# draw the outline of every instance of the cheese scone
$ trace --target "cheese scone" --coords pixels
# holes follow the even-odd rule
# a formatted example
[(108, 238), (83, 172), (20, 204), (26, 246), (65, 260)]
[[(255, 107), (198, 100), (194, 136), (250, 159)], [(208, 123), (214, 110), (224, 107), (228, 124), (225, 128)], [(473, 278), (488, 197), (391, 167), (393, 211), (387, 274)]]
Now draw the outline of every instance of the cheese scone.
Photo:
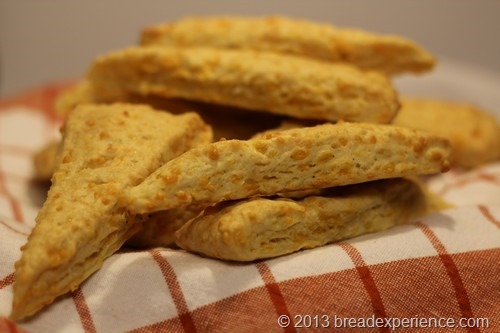
[(462, 103), (443, 100), (405, 97), (402, 101), (402, 108), (392, 123), (396, 125), (422, 130), (448, 138), (452, 146), (452, 152), (451, 161), (453, 165), (467, 168), (471, 168), (500, 159), (500, 124), (496, 118), (479, 107), (469, 103)]
[(199, 141), (210, 141), (211, 130), (195, 112), (178, 116), (154, 110), (146, 106), (136, 106), (123, 104), (103, 105), (79, 105), (70, 115), (64, 127), (62, 147), (47, 199), (36, 218), (36, 224), (22, 250), (22, 257), (15, 265), (15, 281), (11, 319), (19, 320), (33, 314), (62, 294), (75, 289), (90, 275), (100, 268), (105, 258), (113, 253), (140, 228), (140, 224), (129, 223), (126, 210), (116, 204), (121, 191), (138, 184), (162, 164), (189, 149)]
[(190, 150), (162, 166), (140, 184), (125, 191), (121, 200), (132, 213), (140, 214), (169, 209), (196, 203), (212, 204), (221, 201), (245, 198), (256, 195), (273, 195), (277, 193), (299, 190), (329, 187), (364, 182), (371, 180), (437, 173), (448, 170), (449, 141), (424, 132), (383, 124), (343, 123), (327, 124), (310, 127), (293, 129), (271, 133), (260, 139), (221, 141)]
[(254, 17), (243, 17), (223, 16), (221, 17), (187, 17), (174, 22), (165, 23), (145, 28), (141, 35), (141, 44), (185, 47), (200, 46), (208, 46), (216, 48), (247, 49), (298, 55), (320, 60), (334, 62), (348, 62), (365, 69), (374, 69), (390, 74), (396, 74), (404, 72), (413, 72), (418, 73), (431, 70), (435, 63), (434, 57), (428, 52), (411, 40), (393, 35), (384, 35), (372, 33), (356, 29), (339, 28), (331, 25), (280, 16)]
[(110, 96), (131, 93), (142, 95), (154, 95), (172, 98), (183, 98), (198, 101), (233, 106), (258, 111), (265, 111), (297, 118), (326, 120), (330, 121), (341, 120), (376, 123), (389, 123), (399, 109), (398, 97), (389, 79), (377, 71), (362, 71), (348, 64), (332, 64), (293, 56), (255, 51), (200, 48), (153, 47), (133, 47), (109, 53), (96, 58), (87, 74), (87, 79), (97, 92)]
[[(174, 234), (176, 230), (186, 222), (193, 218), (202, 211), (204, 207), (193, 207), (190, 206), (179, 209), (175, 209), (159, 212), (138, 217), (143, 226), (131, 239), (127, 240), (126, 245), (130, 246), (143, 248), (161, 246), (168, 247), (174, 245)], [(35, 173), (34, 178), (38, 181), (45, 182), (49, 182), (56, 167), (57, 159), (57, 153), (62, 145), (61, 141), (54, 141), (49, 143), (34, 155), (34, 165)], [(200, 137), (199, 144), (207, 144), (212, 142), (210, 136)]]
[(395, 178), (338, 187), (324, 190), (321, 194), (293, 200), (280, 198), (256, 198), (239, 201), (227, 201), (206, 209), (202, 214), (184, 225), (176, 232), (176, 243), (183, 249), (219, 259), (239, 261), (248, 261), (279, 256), (303, 249), (318, 247), (332, 242), (382, 230), (406, 222), (415, 217), (443, 207), (441, 203), (435, 204), (435, 198), (427, 196), (425, 190), (415, 181), (402, 178)]

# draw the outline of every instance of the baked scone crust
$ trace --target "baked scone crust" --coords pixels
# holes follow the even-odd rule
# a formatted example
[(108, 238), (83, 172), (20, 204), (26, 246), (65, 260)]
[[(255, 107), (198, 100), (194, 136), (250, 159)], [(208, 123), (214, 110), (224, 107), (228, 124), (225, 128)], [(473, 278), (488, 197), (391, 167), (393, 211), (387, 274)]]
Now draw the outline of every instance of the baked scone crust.
[(452, 146), (452, 152), (451, 161), (453, 165), (466, 168), (471, 168), (500, 159), (500, 123), (495, 117), (479, 107), (470, 103), (458, 102), (427, 98), (419, 98), (403, 97), (402, 102), (402, 108), (393, 122), (396, 125), (425, 131), (448, 138)]
[(133, 213), (141, 214), (184, 206), (194, 203), (212, 204), (221, 201), (245, 198), (256, 195), (272, 195), (283, 192), (330, 187), (363, 182), (378, 179), (438, 173), (449, 168), (448, 157), (451, 149), (447, 140), (430, 134), (396, 126), (355, 123), (338, 123), (286, 130), (267, 134), (262, 139), (221, 141), (190, 150), (162, 166), (140, 184), (125, 191), (122, 200), (124, 204)]
[(274, 257), (294, 252), (303, 249), (313, 248), (344, 239), (351, 238), (359, 235), (383, 230), (408, 221), (412, 218), (434, 211), (438, 207), (433, 203), (434, 198), (426, 196), (425, 190), (414, 180), (396, 178), (345, 186), (324, 190), (321, 194), (293, 200), (280, 198), (258, 198), (220, 203), (213, 207), (208, 208), (199, 216), (185, 224), (176, 232), (176, 242), (181, 248), (207, 256), (226, 260), (245, 261)]
[(53, 301), (56, 297), (74, 289), (101, 266), (105, 258), (113, 253), (140, 228), (139, 224), (130, 223), (126, 210), (117, 205), (117, 199), (125, 188), (138, 184), (159, 166), (188, 149), (199, 140), (211, 135), (210, 128), (194, 113), (177, 116), (154, 110), (146, 106), (135, 106), (123, 104), (103, 105), (89, 105), (79, 105), (71, 114), (64, 127), (62, 148), (47, 198), (36, 219), (36, 224), (22, 250), (22, 257), (15, 265), (15, 277), (13, 303), (11, 318), (17, 320), (27, 317)]
[(223, 16), (213, 17), (187, 17), (177, 21), (151, 26), (144, 29), (141, 35), (141, 44), (185, 47), (206, 46), (218, 48), (241, 49), (248, 49), (297, 55), (330, 62), (349, 62), (361, 68), (378, 70), (390, 74), (396, 74), (406, 72), (418, 73), (431, 70), (435, 63), (434, 57), (420, 46), (411, 40), (393, 35), (385, 35), (372, 33), (356, 29), (339, 28), (334, 26), (281, 16), (251, 17)]
[(181, 98), (210, 103), (226, 105), (257, 111), (265, 111), (297, 118), (326, 120), (331, 121), (341, 120), (376, 123), (389, 123), (399, 109), (399, 100), (391, 82), (386, 76), (374, 71), (362, 71), (350, 65), (326, 63), (288, 55), (244, 50), (230, 50), (203, 48), (186, 48), (152, 47), (134, 47), (109, 53), (97, 58), (87, 73), (87, 79), (96, 91), (107, 96), (119, 95), (125, 92), (143, 95), (154, 95), (172, 98)]

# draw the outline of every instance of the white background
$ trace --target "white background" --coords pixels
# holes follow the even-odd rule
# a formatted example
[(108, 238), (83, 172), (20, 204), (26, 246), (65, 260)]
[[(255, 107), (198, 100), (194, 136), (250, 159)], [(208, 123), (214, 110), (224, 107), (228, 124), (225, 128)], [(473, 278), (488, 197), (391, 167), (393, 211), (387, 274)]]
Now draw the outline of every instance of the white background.
[(136, 43), (140, 29), (149, 25), (193, 14), (236, 14), (249, 15), (282, 14), (332, 23), (338, 26), (358, 27), (381, 33), (395, 33), (414, 39), (441, 59), (456, 59), (493, 76), (500, 76), (500, 0), (356, 0), (344, 1), (322, 0), (195, 0), (190, 1), (130, 0), (0, 0), (0, 97), (9, 95), (53, 81), (81, 77), (95, 55)]

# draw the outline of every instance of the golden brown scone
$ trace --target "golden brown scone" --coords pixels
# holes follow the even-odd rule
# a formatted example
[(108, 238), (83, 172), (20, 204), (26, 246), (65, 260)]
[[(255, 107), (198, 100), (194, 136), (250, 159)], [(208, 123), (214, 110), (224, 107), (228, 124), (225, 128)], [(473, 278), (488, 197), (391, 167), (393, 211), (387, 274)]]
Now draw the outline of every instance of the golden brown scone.
[(127, 187), (137, 185), (159, 166), (188, 149), (199, 140), (204, 140), (211, 135), (210, 128), (194, 113), (177, 116), (164, 112), (158, 112), (146, 106), (136, 106), (123, 104), (103, 105), (89, 105), (79, 105), (70, 115), (64, 127), (62, 151), (56, 167), (48, 197), (36, 219), (36, 225), (22, 249), (22, 257), (15, 265), (15, 277), (13, 303), (11, 319), (19, 320), (33, 314), (62, 294), (74, 289), (101, 266), (104, 259), (113, 253), (138, 230), (139, 224), (128, 223), (127, 212), (116, 204), (118, 197)]
[(343, 186), (324, 190), (320, 196), (315, 195), (295, 200), (276, 198), (258, 198), (220, 203), (213, 207), (208, 208), (199, 216), (184, 225), (176, 234), (176, 242), (182, 248), (211, 257), (228, 260), (245, 261), (274, 257), (360, 235), (383, 230), (398, 224), (407, 222), (412, 218), (427, 213), (436, 209), (432, 198), (428, 198), (419, 184), (409, 179), (399, 178), (381, 180), (354, 185)]
[(451, 161), (453, 165), (470, 168), (500, 159), (500, 125), (493, 115), (489, 114), (475, 105), (464, 103), (433, 99), (415, 98), (404, 97), (402, 101), (402, 108), (393, 122), (397, 125), (425, 131), (448, 138), (452, 146), (452, 154)]
[(317, 23), (280, 16), (256, 17), (189, 17), (174, 22), (152, 26), (144, 29), (141, 35), (141, 45), (157, 45), (187, 47), (198, 46), (208, 46), (217, 48), (246, 49), (292, 54), (332, 62), (348, 62), (365, 69), (373, 69), (392, 74), (407, 72), (419, 73), (432, 69), (435, 63), (434, 56), (412, 41), (398, 36), (371, 33), (356, 29), (343, 29), (326, 24)]
[(125, 191), (122, 200), (132, 213), (140, 214), (169, 209), (196, 203), (210, 204), (225, 200), (241, 199), (256, 195), (273, 195), (277, 193), (308, 189), (322, 188), (364, 182), (371, 180), (437, 173), (448, 169), (449, 141), (430, 134), (396, 126), (356, 123), (340, 123), (288, 130), (269, 134), (261, 139), (221, 141), (190, 150), (161, 167), (139, 185)]
[(61, 145), (61, 141), (57, 140), (55, 141), (51, 141), (33, 156), (34, 178), (35, 180), (43, 182), (48, 182), (51, 178), (56, 166), (56, 160), (57, 160)]
[(325, 63), (298, 57), (256, 51), (228, 50), (201, 48), (135, 47), (113, 52), (99, 57), (95, 60), (86, 77), (96, 90), (105, 95), (119, 95), (124, 92), (142, 95), (154, 95), (172, 98), (179, 98), (269, 112), (304, 119), (341, 120), (377, 123), (385, 123), (390, 122), (399, 108), (399, 103), (396, 92), (388, 78), (375, 71), (362, 71), (350, 65)]

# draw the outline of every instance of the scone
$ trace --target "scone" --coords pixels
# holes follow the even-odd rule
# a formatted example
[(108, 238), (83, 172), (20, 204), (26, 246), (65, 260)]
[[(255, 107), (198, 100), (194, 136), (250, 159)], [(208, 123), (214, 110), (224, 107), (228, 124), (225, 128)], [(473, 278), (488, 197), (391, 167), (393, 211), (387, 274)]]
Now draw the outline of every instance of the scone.
[(452, 146), (452, 152), (451, 161), (453, 165), (466, 168), (471, 168), (500, 159), (500, 124), (496, 118), (477, 106), (471, 104), (434, 99), (404, 97), (402, 101), (402, 108), (392, 123), (396, 125), (422, 130), (448, 138)]
[(261, 139), (221, 141), (190, 150), (165, 164), (137, 186), (127, 189), (123, 194), (121, 201), (133, 214), (140, 214), (196, 204), (211, 204), (226, 200), (240, 199), (258, 195), (262, 196), (291, 191), (320, 188), (365, 182), (371, 180), (438, 173), (447, 170), (449, 166), (448, 158), (450, 148), (447, 140), (430, 134), (396, 126), (355, 123), (322, 124), (314, 127), (292, 129), (268, 134)]
[(255, 51), (200, 48), (144, 47), (133, 47), (106, 54), (97, 58), (87, 73), (87, 78), (94, 90), (106, 96), (119, 96), (125, 93), (161, 96), (171, 98), (181, 98), (204, 102), (231, 106), (258, 111), (264, 111), (297, 118), (326, 120), (331, 121), (341, 120), (376, 123), (389, 123), (399, 109), (398, 97), (389, 79), (376, 71), (362, 71), (350, 65), (344, 64), (332, 64), (286, 55)]
[(318, 247), (336, 241), (386, 229), (398, 224), (407, 222), (412, 218), (435, 210), (444, 206), (432, 197), (427, 195), (425, 190), (415, 181), (401, 178), (376, 181), (327, 189), (319, 195), (308, 196), (301, 199), (259, 198), (224, 202), (207, 209), (199, 216), (184, 225), (176, 234), (176, 243), (186, 250), (221, 259), (239, 261), (248, 261), (279, 256), (303, 249)]
[(406, 72), (413, 72), (418, 73), (431, 70), (435, 63), (434, 57), (428, 52), (411, 40), (393, 35), (384, 35), (372, 33), (356, 29), (344, 29), (325, 24), (290, 18), (282, 16), (250, 17), (222, 16), (220, 17), (189, 17), (173, 22), (155, 25), (144, 29), (141, 35), (141, 44), (185, 47), (204, 46), (233, 49), (247, 49), (297, 55), (330, 62), (348, 62), (364, 69), (373, 69), (390, 74), (396, 74)]
[(126, 209), (117, 205), (117, 198), (126, 188), (140, 183), (159, 166), (190, 148), (200, 140), (211, 140), (211, 129), (194, 113), (177, 116), (154, 110), (146, 106), (136, 106), (123, 104), (103, 105), (89, 105), (78, 106), (71, 114), (64, 127), (62, 148), (47, 198), (36, 219), (36, 224), (22, 250), (22, 257), (15, 265), (15, 281), (11, 319), (19, 320), (33, 314), (59, 296), (77, 288), (87, 277), (100, 268), (105, 258), (113, 253), (140, 228), (140, 224), (129, 223)]

